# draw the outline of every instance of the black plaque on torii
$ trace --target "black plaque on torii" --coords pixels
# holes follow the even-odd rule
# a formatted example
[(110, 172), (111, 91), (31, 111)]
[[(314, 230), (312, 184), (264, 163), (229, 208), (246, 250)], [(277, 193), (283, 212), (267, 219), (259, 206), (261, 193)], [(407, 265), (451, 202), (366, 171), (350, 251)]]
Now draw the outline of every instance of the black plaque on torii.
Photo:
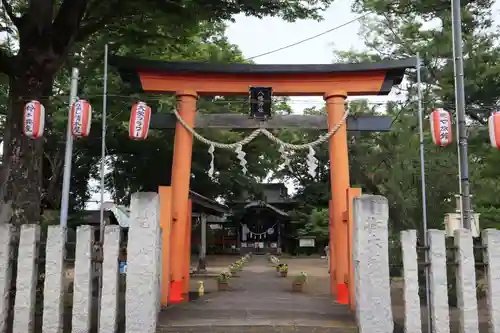
[(272, 87), (250, 87), (249, 90), (250, 114), (250, 117), (262, 121), (264, 121), (271, 118), (272, 92)]

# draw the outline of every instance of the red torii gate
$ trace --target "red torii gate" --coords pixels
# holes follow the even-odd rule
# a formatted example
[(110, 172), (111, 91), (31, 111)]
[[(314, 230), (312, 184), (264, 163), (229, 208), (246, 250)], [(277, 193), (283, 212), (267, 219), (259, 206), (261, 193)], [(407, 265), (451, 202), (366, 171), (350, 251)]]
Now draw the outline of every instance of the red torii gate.
[[(416, 62), (413, 58), (372, 63), (313, 65), (271, 65), (157, 61), (136, 59), (124, 57), (110, 57), (110, 63), (118, 69), (123, 80), (131, 85), (137, 92), (156, 93), (175, 93), (178, 100), (178, 112), (186, 124), (192, 128), (258, 128), (263, 126), (267, 128), (298, 128), (330, 129), (342, 120), (345, 112), (345, 100), (349, 96), (388, 95), (393, 86), (401, 82), (407, 68), (414, 67)], [(164, 258), (162, 292), (162, 304), (167, 305), (168, 300), (175, 302), (182, 299), (181, 292), (185, 292), (189, 274), (185, 267), (190, 258), (189, 249), (186, 254), (185, 241), (190, 231), (188, 227), (190, 212), (188, 199), (190, 180), (193, 138), (189, 131), (172, 116), (161, 114), (152, 114), (151, 128), (175, 128), (175, 136), (171, 188), (160, 187), (161, 223), (163, 230)], [(388, 131), (392, 120), (388, 117), (348, 117), (347, 122), (329, 139), (331, 192), (330, 217), (331, 293), (338, 294), (339, 300), (344, 302), (348, 288), (351, 307), (354, 303), (351, 258), (352, 213), (350, 207), (353, 197), (360, 195), (360, 189), (350, 188), (347, 131)], [(244, 115), (196, 115), (196, 108), (198, 96), (233, 95), (247, 96), (251, 86), (272, 87), (274, 96), (323, 96), (326, 102), (327, 116), (277, 116), (263, 124)]]

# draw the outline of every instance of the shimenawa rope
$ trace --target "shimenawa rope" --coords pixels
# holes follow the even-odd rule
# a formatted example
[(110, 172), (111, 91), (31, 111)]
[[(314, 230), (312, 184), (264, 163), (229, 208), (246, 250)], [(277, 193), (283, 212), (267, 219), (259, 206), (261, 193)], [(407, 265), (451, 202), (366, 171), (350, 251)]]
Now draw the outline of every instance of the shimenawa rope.
[(309, 150), (307, 163), (308, 165), (308, 173), (314, 178), (316, 175), (317, 161), (315, 154), (314, 147), (322, 144), (329, 140), (345, 122), (349, 114), (348, 108), (344, 113), (342, 119), (327, 133), (318, 137), (316, 140), (305, 144), (292, 144), (283, 141), (264, 128), (260, 128), (253, 131), (250, 135), (239, 141), (232, 143), (222, 143), (210, 140), (202, 136), (186, 123), (175, 108), (173, 112), (178, 120), (188, 132), (201, 142), (209, 146), (209, 150), (208, 151), (211, 156), (210, 168), (208, 172), (209, 176), (213, 178), (214, 168), (214, 154), (215, 148), (233, 150), (237, 155), (244, 174), (247, 172), (245, 156), (247, 154), (242, 150), (243, 146), (249, 143), (262, 133), (264, 135), (269, 139), (280, 146), (279, 153), (280, 151), (285, 166), (290, 168), (290, 161), (287, 150), (297, 151), (295, 150)]

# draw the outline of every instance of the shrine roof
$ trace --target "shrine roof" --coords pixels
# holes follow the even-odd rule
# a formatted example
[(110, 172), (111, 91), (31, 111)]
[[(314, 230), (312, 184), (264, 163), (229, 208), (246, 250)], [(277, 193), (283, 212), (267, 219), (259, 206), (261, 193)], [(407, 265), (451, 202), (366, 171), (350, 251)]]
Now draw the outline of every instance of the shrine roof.
[(287, 217), (290, 215), (284, 211), (270, 204), (263, 201), (252, 201), (244, 206), (244, 209), (255, 208), (265, 208), (269, 209), (277, 214), (283, 216), (283, 217)]
[[(141, 59), (118, 56), (110, 56), (110, 65), (117, 68), (123, 81), (130, 84), (136, 91), (160, 92), (144, 80), (150, 80), (149, 74), (147, 74), (148, 78), (140, 77), (149, 73), (154, 73), (158, 75), (178, 75), (176, 76), (202, 74), (209, 75), (241, 75), (251, 77), (276, 75), (281, 77), (292, 75), (306, 75), (310, 76), (319, 75), (323, 77), (336, 74), (344, 77), (351, 74), (362, 75), (372, 73), (379, 73), (386, 74), (381, 78), (383, 82), (376, 93), (380, 95), (388, 94), (393, 86), (400, 84), (407, 68), (415, 68), (416, 58), (409, 58), (397, 60), (384, 60), (379, 62), (320, 64), (260, 64), (203, 62), (189, 61), (165, 61)], [(374, 94), (373, 90), (366, 90), (367, 93)]]
[(216, 201), (206, 197), (194, 191), (190, 190), (189, 193), (189, 197), (192, 201), (193, 205), (193, 212), (200, 213), (208, 213), (217, 216), (222, 216), (229, 213), (230, 211), (228, 206), (221, 204)]

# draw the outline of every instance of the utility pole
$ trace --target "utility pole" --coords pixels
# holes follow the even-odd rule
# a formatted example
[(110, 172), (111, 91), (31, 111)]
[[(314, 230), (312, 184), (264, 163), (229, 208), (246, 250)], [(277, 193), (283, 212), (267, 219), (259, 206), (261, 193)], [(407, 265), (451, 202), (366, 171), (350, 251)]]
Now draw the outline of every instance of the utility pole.
[(66, 228), (67, 224), (69, 205), (69, 196), (71, 177), (72, 160), (73, 142), (71, 127), (71, 112), (73, 104), (77, 101), (78, 97), (77, 96), (79, 73), (77, 68), (72, 68), (71, 83), (68, 115), (66, 137), (65, 157), (64, 161), (63, 182), (61, 200), (60, 226)]
[[(422, 201), (423, 242), (426, 249), (428, 245), (428, 234), (427, 211), (426, 181), (425, 164), (424, 130), (423, 129), (423, 100), (422, 93), (421, 70), (421, 65), (420, 56), (418, 52), (416, 55), (417, 86), (418, 98), (418, 116), (419, 130), (420, 152), (421, 183)], [(426, 297), (427, 305), (426, 309), (428, 332), (432, 332), (431, 307), (430, 284), (430, 270), (428, 266), (425, 266)], [(429, 262), (429, 251), (425, 251), (425, 262)]]
[(463, 44), (461, 28), (461, 7), (460, 0), (451, 0), (452, 23), (453, 37), (453, 44), (455, 87), (456, 113), (457, 127), (459, 169), (460, 193), (461, 197), (462, 213), (463, 228), (471, 230), (471, 205), (468, 162), (468, 144), (466, 123), (464, 81), (463, 58)]

